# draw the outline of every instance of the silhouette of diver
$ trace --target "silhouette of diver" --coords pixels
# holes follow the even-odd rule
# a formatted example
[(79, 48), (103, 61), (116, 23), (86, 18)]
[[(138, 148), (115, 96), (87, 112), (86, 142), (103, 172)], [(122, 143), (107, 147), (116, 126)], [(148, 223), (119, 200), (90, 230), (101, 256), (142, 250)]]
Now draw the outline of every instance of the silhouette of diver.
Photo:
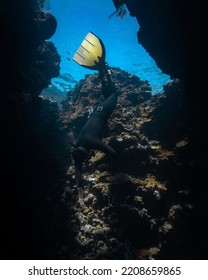
[(85, 160), (90, 157), (90, 149), (99, 150), (110, 155), (115, 155), (116, 153), (114, 149), (101, 141), (102, 135), (103, 130), (107, 124), (108, 120), (115, 108), (117, 103), (118, 95), (117, 91), (111, 77), (111, 71), (107, 68), (107, 64), (104, 63), (99, 65), (99, 77), (101, 80), (102, 88), (102, 92), (104, 96), (105, 100), (98, 106), (94, 108), (92, 113), (90, 113), (89, 117), (86, 123), (80, 132), (76, 140), (72, 154), (74, 159), (76, 172), (76, 183), (78, 188), (82, 187), (82, 165)]

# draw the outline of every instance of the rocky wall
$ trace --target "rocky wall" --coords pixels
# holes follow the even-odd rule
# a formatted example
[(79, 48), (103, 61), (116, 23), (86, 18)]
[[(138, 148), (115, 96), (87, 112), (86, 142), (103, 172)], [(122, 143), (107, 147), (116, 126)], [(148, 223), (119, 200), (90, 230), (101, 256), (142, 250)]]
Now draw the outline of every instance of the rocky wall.
[(47, 40), (56, 32), (57, 21), (52, 15), (42, 11), (36, 0), (23, 0), (15, 1), (1, 1), (0, 7), (1, 37), (1, 56), (0, 125), (1, 135), (0, 139), (1, 155), (0, 183), (1, 193), (0, 209), (1, 221), (0, 259), (28, 259), (57, 258), (61, 240), (64, 240), (67, 225), (62, 222), (66, 214), (60, 197), (66, 168), (68, 164), (69, 154), (68, 146), (64, 142), (65, 133), (61, 129), (57, 104), (39, 97), (41, 90), (49, 85), (52, 78), (59, 75), (60, 65), (60, 57), (53, 43)]
[(197, 1), (163, 0), (156, 1), (152, 0), (142, 1), (144, 0), (113, 0), (115, 6), (125, 3), (130, 13), (130, 15), (136, 17), (140, 26), (138, 33), (138, 40), (152, 57), (153, 57), (159, 67), (164, 73), (168, 74), (173, 78), (180, 78), (186, 85), (188, 94), (195, 95), (195, 90), (199, 88), (198, 80), (199, 81), (203, 82), (200, 84), (201, 90), (197, 92), (197, 96), (203, 94), (202, 89), (204, 86), (205, 77), (203, 67), (203, 63), (205, 52), (201, 52), (205, 49), (204, 41), (205, 27), (203, 19), (205, 18), (203, 1)]

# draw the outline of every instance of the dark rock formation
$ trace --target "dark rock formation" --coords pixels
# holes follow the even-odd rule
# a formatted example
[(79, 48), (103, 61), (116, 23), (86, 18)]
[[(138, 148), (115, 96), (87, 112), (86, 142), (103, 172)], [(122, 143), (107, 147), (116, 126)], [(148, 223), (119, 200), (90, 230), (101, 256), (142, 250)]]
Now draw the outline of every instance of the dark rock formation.
[(47, 16), (40, 10), (35, 0), (31, 1), (26, 1), (22, 0), (17, 2), (13, 1), (8, 4), (5, 4), (1, 9), (1, 21), (3, 28), (4, 36), (4, 44), (1, 44), (1, 54), (4, 67), (2, 83), (6, 92), (3, 96), (8, 96), (8, 92), (16, 91), (21, 91), (23, 96), (27, 92), (39, 95), (42, 89), (48, 86), (51, 78), (59, 76), (60, 65), (60, 57), (53, 43), (44, 40), (52, 36), (56, 29), (56, 21), (52, 15), (47, 14)]
[[(198, 80), (202, 81), (201, 87), (204, 86), (203, 83), (205, 76), (202, 68), (203, 64), (203, 57), (202, 50), (204, 45), (203, 40), (205, 30), (205, 26), (202, 21), (203, 17), (202, 13), (204, 8), (204, 1), (200, 1), (186, 0), (182, 1), (178, 0), (164, 0), (154, 1), (150, 0), (146, 1), (138, 0), (113, 0), (115, 6), (122, 3), (126, 3), (131, 15), (136, 17), (140, 26), (138, 33), (138, 40), (155, 60), (158, 66), (164, 73), (168, 74), (173, 78), (180, 78), (185, 84), (188, 89), (188, 94), (195, 94), (195, 90), (198, 89)], [(201, 93), (197, 92), (197, 96)]]
[(62, 222), (66, 214), (61, 198), (65, 170), (68, 165), (69, 153), (68, 147), (64, 142), (65, 134), (60, 125), (57, 105), (39, 97), (41, 90), (49, 85), (51, 78), (58, 76), (59, 72), (60, 57), (54, 45), (50, 42), (45, 40), (52, 36), (56, 28), (56, 22), (53, 16), (47, 16), (40, 10), (36, 0), (22, 0), (18, 1), (1, 1), (0, 7), (1, 37), (1, 82), (0, 123), (1, 135), (0, 139), (1, 155), (0, 183), (1, 189), (1, 248), (0, 257), (4, 259), (27, 259), (58, 258), (60, 240), (64, 240), (68, 225)]

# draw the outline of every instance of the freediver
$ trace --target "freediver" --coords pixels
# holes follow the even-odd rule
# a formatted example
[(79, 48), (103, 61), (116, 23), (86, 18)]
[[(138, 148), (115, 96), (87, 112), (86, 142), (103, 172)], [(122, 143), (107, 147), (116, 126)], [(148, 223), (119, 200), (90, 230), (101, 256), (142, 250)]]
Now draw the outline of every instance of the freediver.
[(117, 103), (118, 95), (116, 88), (112, 80), (111, 73), (105, 61), (105, 50), (104, 46), (102, 42), (97, 36), (90, 32), (89, 32), (82, 43), (82, 44), (74, 56), (73, 60), (85, 67), (98, 70), (102, 86), (102, 93), (104, 96), (105, 100), (93, 109), (93, 110), (89, 115), (87, 122), (81, 130), (78, 136), (74, 145), (74, 149), (72, 153), (74, 160), (75, 164), (76, 176), (76, 183), (78, 188), (82, 187), (82, 168), (83, 162), (89, 158), (91, 150), (99, 150), (109, 155), (115, 155), (116, 153), (114, 149), (110, 146), (102, 142), (102, 133), (107, 124), (108, 120), (115, 108)]

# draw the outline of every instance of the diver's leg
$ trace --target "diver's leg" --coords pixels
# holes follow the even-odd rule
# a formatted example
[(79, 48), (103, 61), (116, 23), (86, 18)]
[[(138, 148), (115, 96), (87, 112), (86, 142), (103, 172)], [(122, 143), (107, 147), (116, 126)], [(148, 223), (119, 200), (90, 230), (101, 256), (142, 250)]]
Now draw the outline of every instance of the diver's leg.
[(106, 100), (105, 100), (98, 106), (103, 107), (103, 112), (105, 112), (107, 118), (109, 118), (112, 113), (114, 110), (116, 106), (117, 102), (118, 96), (117, 92), (112, 93), (110, 96), (108, 96)]
[(99, 66), (98, 70), (99, 74), (98, 73), (99, 78), (101, 81), (104, 80), (105, 77), (107, 73), (108, 67), (107, 63), (104, 61), (100, 61), (99, 65), (98, 68)]
[(106, 79), (102, 79), (101, 81), (102, 89), (102, 95), (103, 95), (106, 100), (108, 96), (108, 89), (109, 91), (108, 84), (108, 83)]
[(105, 98), (105, 99), (109, 96), (106, 96), (106, 94), (108, 91), (108, 79), (106, 78), (108, 69), (107, 68), (107, 64), (105, 63), (101, 63), (103, 64), (100, 64), (99, 72), (98, 76), (101, 81), (101, 83), (102, 93)]
[(102, 87), (102, 93), (104, 96), (106, 100), (112, 93), (116, 92), (116, 88), (114, 83), (112, 79), (111, 72), (108, 68), (108, 67), (107, 63), (102, 63), (100, 66), (99, 73), (99, 77), (101, 81)]
[(112, 74), (110, 69), (108, 69), (107, 72), (108, 87), (108, 96), (111, 94), (116, 93), (116, 91), (117, 91), (114, 83), (112, 78)]

